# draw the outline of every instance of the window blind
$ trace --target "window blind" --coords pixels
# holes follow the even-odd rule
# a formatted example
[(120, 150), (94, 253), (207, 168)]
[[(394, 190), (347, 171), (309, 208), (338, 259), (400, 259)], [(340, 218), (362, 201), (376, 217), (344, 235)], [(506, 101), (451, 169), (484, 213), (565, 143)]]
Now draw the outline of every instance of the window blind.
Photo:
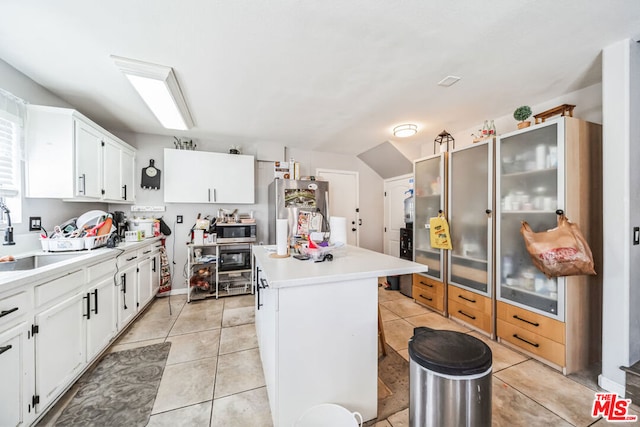
[(17, 124), (0, 116), (0, 196), (9, 197), (17, 195), (19, 191), (17, 179), (17, 174), (16, 155), (18, 143), (18, 128)]

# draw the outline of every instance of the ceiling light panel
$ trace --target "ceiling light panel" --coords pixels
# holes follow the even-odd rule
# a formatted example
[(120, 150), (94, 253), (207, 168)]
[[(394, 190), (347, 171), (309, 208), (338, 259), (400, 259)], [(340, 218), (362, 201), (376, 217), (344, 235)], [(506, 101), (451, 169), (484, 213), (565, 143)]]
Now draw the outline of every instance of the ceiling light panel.
[(454, 76), (448, 76), (438, 82), (438, 85), (441, 86), (445, 87), (449, 87), (458, 82), (461, 78), (462, 77)]
[(163, 126), (168, 129), (185, 130), (192, 128), (194, 124), (172, 68), (116, 56), (111, 56), (115, 63), (125, 75), (149, 108)]

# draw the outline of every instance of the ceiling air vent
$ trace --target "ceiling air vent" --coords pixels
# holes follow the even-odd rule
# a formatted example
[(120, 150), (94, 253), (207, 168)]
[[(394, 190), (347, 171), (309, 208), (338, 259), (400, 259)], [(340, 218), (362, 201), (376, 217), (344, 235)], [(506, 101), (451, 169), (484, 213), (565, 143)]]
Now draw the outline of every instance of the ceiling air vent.
[(460, 80), (462, 78), (455, 76), (448, 76), (446, 77), (440, 81), (438, 83), (439, 86), (448, 87), (452, 86), (454, 84)]

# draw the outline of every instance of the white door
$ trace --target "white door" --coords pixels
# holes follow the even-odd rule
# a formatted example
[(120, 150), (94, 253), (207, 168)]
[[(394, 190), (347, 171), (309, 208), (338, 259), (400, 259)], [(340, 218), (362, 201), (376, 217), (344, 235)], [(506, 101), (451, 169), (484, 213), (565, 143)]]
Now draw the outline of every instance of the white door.
[(360, 226), (359, 207), (359, 177), (358, 172), (322, 169), (316, 169), (316, 176), (329, 182), (329, 216), (345, 217), (347, 221), (347, 244), (355, 246), (359, 246), (359, 230)]
[(124, 148), (121, 148), (120, 154), (121, 192), (121, 199), (128, 201), (135, 201), (135, 188), (134, 184), (135, 162), (135, 153)]
[(90, 312), (87, 324), (87, 360), (91, 360), (102, 350), (108, 345), (111, 339), (116, 333), (116, 288), (114, 285), (112, 276), (108, 276), (88, 290), (90, 301)]
[(104, 160), (103, 164), (104, 168), (103, 172), (104, 192), (104, 198), (111, 200), (120, 200), (121, 196), (121, 170), (120, 147), (117, 143), (110, 139), (105, 139), (105, 143), (103, 151), (103, 156)]
[(399, 257), (400, 239), (400, 228), (405, 227), (404, 214), (404, 199), (410, 195), (405, 193), (410, 189), (409, 180), (414, 176), (411, 174), (401, 176), (387, 179), (384, 182), (384, 191), (385, 195), (384, 202), (384, 225), (385, 229), (384, 240), (384, 253), (392, 256)]
[(118, 304), (117, 314), (118, 326), (118, 330), (120, 330), (129, 323), (137, 311), (136, 298), (137, 300), (137, 271), (136, 273), (137, 263), (120, 270), (118, 280), (118, 286), (116, 290), (118, 294), (117, 300)]
[(102, 162), (101, 154), (102, 142), (102, 136), (99, 131), (88, 125), (83, 122), (76, 121), (75, 131), (76, 179), (76, 189), (75, 196), (88, 197), (99, 199), (102, 195), (101, 176), (102, 170), (101, 166)]
[(153, 258), (148, 258), (138, 263), (137, 294), (137, 307), (140, 309), (145, 306), (148, 301), (152, 298), (153, 280), (153, 274), (152, 270)]
[(33, 372), (34, 368), (33, 353), (33, 341), (28, 339), (30, 328), (30, 323), (22, 322), (15, 327), (0, 334), (0, 378), (2, 378), (2, 386), (0, 386), (0, 426), (28, 426), (34, 413), (30, 406), (31, 398), (33, 394)]

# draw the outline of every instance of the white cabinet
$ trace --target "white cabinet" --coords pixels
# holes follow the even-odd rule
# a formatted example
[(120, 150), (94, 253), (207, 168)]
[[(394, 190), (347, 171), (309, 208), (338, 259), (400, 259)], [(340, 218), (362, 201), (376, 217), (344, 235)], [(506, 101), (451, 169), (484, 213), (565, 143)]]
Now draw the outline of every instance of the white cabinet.
[(86, 316), (87, 296), (82, 293), (77, 293), (35, 316), (36, 338), (35, 337), (36, 392), (39, 397), (37, 412), (40, 413), (75, 379), (85, 366), (86, 358), (86, 323), (82, 320)]
[(126, 202), (135, 200), (134, 174), (135, 152), (123, 146), (111, 138), (107, 138), (104, 142), (104, 163), (103, 179), (104, 187), (104, 198), (109, 200)]
[(153, 258), (146, 258), (138, 264), (138, 280), (136, 304), (140, 308), (145, 306), (148, 301), (153, 297), (153, 284), (152, 280), (153, 274), (152, 267), (153, 269)]
[(102, 183), (101, 179), (102, 167), (102, 161), (101, 157), (102, 147), (102, 135), (100, 131), (92, 126), (88, 123), (79, 119), (74, 119), (75, 133), (75, 178), (77, 182), (74, 189), (74, 197), (100, 199), (102, 195)]
[(75, 110), (70, 109), (28, 105), (29, 118), (26, 134), (26, 196), (40, 198), (58, 198), (74, 201), (100, 201), (116, 203), (134, 203), (134, 185), (133, 185), (135, 149), (108, 132)]
[(255, 169), (253, 156), (185, 150), (164, 149), (164, 200), (168, 203), (219, 203), (252, 204), (255, 200)]
[(100, 280), (89, 288), (86, 294), (88, 298), (87, 335), (87, 360), (90, 361), (107, 346), (115, 335), (117, 325), (115, 308), (116, 306), (116, 296), (114, 283), (112, 275)]
[(28, 339), (30, 332), (30, 323), (24, 322), (0, 334), (0, 377), (2, 381), (0, 388), (0, 426), (22, 426), (29, 425), (35, 414), (31, 400), (33, 393), (34, 368), (33, 363), (33, 342)]
[(137, 263), (129, 263), (124, 267), (119, 269), (117, 280), (117, 291), (118, 295), (117, 300), (117, 318), (118, 330), (123, 329), (133, 318), (137, 311), (136, 301), (137, 295)]

